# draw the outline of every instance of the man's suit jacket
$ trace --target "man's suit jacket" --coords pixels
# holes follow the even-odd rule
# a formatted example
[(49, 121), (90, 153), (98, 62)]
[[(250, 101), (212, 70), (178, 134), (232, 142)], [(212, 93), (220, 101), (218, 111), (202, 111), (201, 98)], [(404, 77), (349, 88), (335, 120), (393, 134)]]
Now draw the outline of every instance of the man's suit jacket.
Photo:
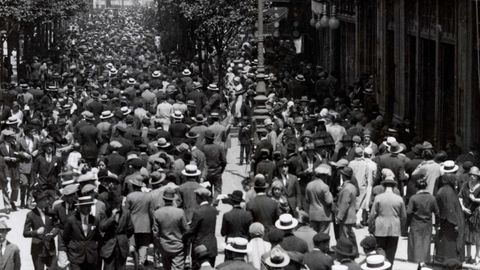
[(251, 213), (243, 209), (239, 206), (235, 206), (232, 210), (224, 214), (222, 223), (221, 232), (221, 236), (232, 237), (242, 237), (248, 239), (249, 237), (249, 227), (253, 220)]
[(100, 135), (99, 131), (96, 127), (89, 123), (80, 128), (78, 132), (78, 139), (81, 146), (81, 151), (82, 157), (89, 158), (96, 158), (98, 154), (98, 148), (97, 146), (100, 140)]
[(347, 181), (344, 184), (338, 195), (338, 199), (336, 207), (336, 219), (338, 223), (347, 224), (356, 224), (356, 197), (357, 191), (355, 186), (351, 183)]
[(20, 270), (21, 268), (20, 250), (19, 249), (16, 245), (11, 243), (7, 241), (6, 243), (4, 255), (3, 255), (1, 260), (0, 261), (0, 270)]
[(18, 142), (19, 148), (19, 152), (24, 152), (24, 153), (29, 155), (31, 157), (29, 158), (22, 158), (20, 163), (19, 164), (19, 169), (20, 173), (30, 174), (32, 167), (33, 161), (34, 159), (33, 152), (38, 149), (38, 141), (35, 137), (32, 141), (33, 143), (32, 147), (32, 151), (30, 151), (30, 150), (26, 142), (26, 141), (25, 137), (21, 137)]
[(183, 123), (175, 122), (171, 124), (169, 128), (169, 132), (171, 136), (173, 145), (178, 145), (183, 142), (184, 138), (185, 140), (185, 135), (188, 131), (189, 129), (187, 125)]
[(20, 160), (18, 156), (13, 153), (18, 151), (18, 146), (15, 142), (15, 144), (10, 144), (10, 146), (8, 150), (7, 151), (6, 143), (5, 142), (0, 144), (0, 155), (4, 157), (17, 158), (17, 160), (15, 161), (11, 161), (5, 160), (6, 166), (7, 164), (5, 172), (6, 173), (6, 177), (10, 177), (13, 179), (19, 179), (19, 164)]
[(58, 174), (60, 173), (62, 164), (60, 158), (52, 154), (51, 162), (47, 162), (45, 155), (38, 155), (34, 160), (32, 167), (32, 171), (31, 171), (34, 183), (36, 182), (42, 187), (50, 189), (55, 189), (58, 179)]
[(331, 206), (333, 202), (333, 198), (328, 185), (327, 185), (320, 179), (316, 179), (307, 184), (305, 195), (306, 197), (307, 210), (312, 221), (331, 221)]
[(383, 237), (384, 236), (400, 236), (406, 224), (406, 210), (403, 198), (393, 193), (383, 193), (376, 196), (373, 204), (369, 218), (369, 223), (375, 224), (375, 230), (374, 235)]
[(81, 217), (79, 212), (74, 213), (76, 214), (68, 218), (63, 232), (62, 237), (65, 246), (65, 250), (61, 250), (59, 246), (59, 251), (66, 251), (70, 262), (76, 264), (81, 264), (86, 262), (92, 264), (96, 263), (98, 258), (98, 243), (101, 238), (99, 225), (99, 221), (93, 216), (89, 214), (88, 221), (88, 230), (85, 236), (82, 226)]
[[(301, 206), (301, 200), (302, 200), (300, 187), (298, 179), (295, 175), (291, 174), (288, 174), (286, 181), (286, 185), (284, 185), (286, 193), (287, 198), (289, 205), (293, 212), (296, 208)], [(280, 175), (279, 180), (283, 185), (283, 180)]]
[(126, 258), (128, 254), (129, 248), (129, 238), (134, 234), (134, 229), (130, 214), (127, 208), (123, 208), (120, 212), (118, 222), (113, 215), (100, 221), (100, 229), (104, 234), (103, 240), (103, 244), (100, 250), (100, 256), (103, 258), (110, 258), (116, 249), (117, 245), (120, 251), (121, 258)]
[(270, 229), (274, 228), (274, 224), (276, 220), (277, 220), (281, 213), (277, 202), (263, 194), (256, 194), (258, 195), (247, 203), (247, 210), (251, 212), (253, 218), (253, 222), (259, 222), (265, 226), (265, 230), (267, 233)]
[(129, 209), (133, 225), (134, 225), (135, 233), (151, 233), (151, 229), (150, 204), (148, 193), (138, 191), (134, 191), (127, 195), (125, 206)]
[(182, 202), (182, 206), (185, 212), (185, 214), (187, 218), (188, 221), (192, 220), (192, 216), (194, 211), (198, 206), (198, 204), (196, 200), (196, 196), (194, 192), (194, 190), (200, 187), (200, 184), (196, 182), (192, 181), (188, 181), (188, 182), (182, 184), (179, 188), (179, 192)]
[[(49, 217), (45, 212), (45, 224), (41, 217), (40, 213), (36, 207), (27, 214), (24, 226), (23, 236), (26, 238), (32, 238), (31, 251), (32, 256), (44, 255), (48, 254), (52, 256), (56, 255), (56, 250), (54, 241), (54, 237), (57, 235), (58, 231), (55, 227), (51, 217)], [(45, 227), (45, 231), (43, 235), (38, 235), (36, 231), (41, 227)], [(51, 237), (45, 236), (50, 233), (53, 235)]]
[(305, 254), (303, 263), (308, 266), (310, 270), (329, 270), (333, 264), (333, 259), (328, 255), (317, 249)]
[(210, 257), (217, 256), (218, 252), (217, 247), (217, 242), (215, 234), (216, 222), (217, 215), (218, 211), (214, 206), (206, 205), (200, 205), (193, 213), (192, 220), (190, 225), (190, 229), (185, 235), (185, 239), (192, 239), (192, 246), (193, 250), (196, 246), (205, 245), (208, 251)]

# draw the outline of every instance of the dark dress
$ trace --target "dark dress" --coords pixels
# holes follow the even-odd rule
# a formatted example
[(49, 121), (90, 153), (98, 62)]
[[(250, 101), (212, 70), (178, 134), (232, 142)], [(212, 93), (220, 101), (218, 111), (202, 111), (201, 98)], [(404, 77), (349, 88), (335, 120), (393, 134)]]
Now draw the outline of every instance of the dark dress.
[(430, 194), (426, 191), (422, 190), (411, 197), (407, 209), (407, 225), (410, 229), (408, 239), (408, 261), (419, 263), (420, 262), (430, 262), (430, 247), (432, 232), (432, 213), (438, 214), (439, 210), (434, 196)]
[(465, 242), (468, 244), (475, 244), (480, 238), (480, 227), (477, 227), (480, 225), (479, 220), (480, 222), (480, 209), (478, 204), (474, 202), (470, 199), (470, 194), (474, 194), (475, 198), (480, 198), (480, 184), (472, 186), (470, 185), (470, 181), (466, 181), (461, 189), (459, 197), (463, 199), (463, 205), (471, 211), (470, 215), (465, 214)]
[(437, 237), (435, 245), (436, 247), (436, 260), (442, 262), (448, 259), (453, 258), (462, 260), (464, 257), (464, 217), (458, 197), (453, 187), (455, 185), (455, 181), (451, 181), (454, 182), (442, 186), (438, 191), (436, 195), (436, 198), (439, 209), (439, 216), (440, 230)]

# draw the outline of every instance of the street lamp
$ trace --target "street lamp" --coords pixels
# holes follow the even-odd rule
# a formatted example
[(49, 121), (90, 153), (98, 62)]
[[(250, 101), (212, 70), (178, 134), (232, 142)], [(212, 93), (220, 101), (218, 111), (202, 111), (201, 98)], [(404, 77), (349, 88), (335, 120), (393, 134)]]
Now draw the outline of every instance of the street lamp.
[(265, 95), (266, 93), (265, 76), (264, 71), (265, 73), (264, 60), (264, 47), (263, 40), (264, 42), (263, 23), (263, 16), (264, 4), (263, 0), (258, 0), (258, 37), (257, 35), (258, 41), (257, 48), (258, 52), (258, 56), (257, 75), (256, 80), (257, 78), (256, 95)]
[(3, 77), (4, 59), (4, 43), (7, 39), (7, 31), (5, 30), (0, 30), (0, 51), (1, 49), (0, 58), (0, 94), (4, 94), (2, 92)]

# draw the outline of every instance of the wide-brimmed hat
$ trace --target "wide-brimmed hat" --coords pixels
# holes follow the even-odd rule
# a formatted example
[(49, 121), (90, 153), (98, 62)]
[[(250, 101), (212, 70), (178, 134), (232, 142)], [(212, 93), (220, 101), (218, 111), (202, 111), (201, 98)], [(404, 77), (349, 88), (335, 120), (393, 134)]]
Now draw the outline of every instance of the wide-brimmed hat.
[(345, 167), (341, 170), (340, 169), (340, 174), (341, 174), (347, 178), (347, 179), (351, 179), (353, 175), (353, 169), (347, 166)]
[(177, 119), (183, 119), (184, 117), (181, 111), (177, 110), (175, 111), (171, 114), (171, 116), (172, 118)]
[(77, 202), (76, 204), (77, 206), (86, 205), (92, 205), (94, 204), (94, 200), (92, 196), (81, 196), (83, 197), (79, 197)]
[(162, 171), (155, 171), (150, 174), (150, 184), (152, 185), (156, 185), (162, 183), (166, 178), (166, 173), (165, 173)]
[(304, 76), (305, 75), (299, 74), (295, 76), (295, 80), (299, 81), (300, 82), (305, 82), (306, 80)]
[(404, 149), (402, 145), (397, 142), (393, 142), (389, 145), (388, 149), (390, 153), (401, 153)]
[(207, 129), (205, 132), (204, 137), (207, 139), (214, 140), (215, 136), (215, 133), (211, 130)]
[(201, 173), (200, 169), (199, 171), (196, 165), (192, 164), (187, 164), (189, 165), (186, 165), (184, 170), (181, 171), (182, 175), (189, 177), (195, 177), (200, 175)]
[(86, 172), (88, 173), (83, 174), (78, 177), (77, 182), (80, 183), (91, 181), (96, 181), (97, 179), (96, 175), (95, 174), (91, 172)]
[(389, 269), (391, 265), (392, 264), (384, 259), (386, 258), (382, 255), (369, 255), (371, 256), (367, 256), (365, 263), (362, 264), (361, 267), (364, 270), (380, 270)]
[(141, 187), (145, 186), (144, 185), (143, 181), (143, 177), (140, 175), (131, 175), (133, 176), (126, 177), (125, 180), (126, 181), (134, 186)]
[(243, 198), (243, 192), (239, 190), (235, 190), (230, 194), (228, 194), (228, 197), (232, 203), (240, 203), (244, 201)]
[(195, 139), (199, 137), (199, 134), (193, 131), (188, 131), (190, 132), (187, 132), (185, 136), (187, 137), (185, 138), (191, 139)]
[(441, 169), (443, 173), (452, 173), (457, 171), (459, 167), (455, 163), (453, 160), (447, 160), (442, 164)]
[(424, 141), (421, 145), (421, 150), (429, 150), (434, 149), (433, 145), (429, 142), (428, 141)]
[(294, 228), (297, 227), (298, 223), (298, 220), (294, 218), (291, 214), (282, 214), (275, 223), (275, 227), (281, 230), (289, 230)]
[(331, 167), (326, 164), (321, 164), (316, 168), (314, 169), (315, 175), (319, 176), (320, 175), (324, 175), (331, 176), (332, 172), (332, 171)]
[(225, 250), (228, 250), (237, 253), (245, 253), (245, 255), (248, 251), (247, 244), (248, 246), (248, 240), (244, 238), (240, 237), (235, 237), (233, 238), (229, 238), (227, 243), (225, 247)]
[(50, 92), (56, 92), (58, 91), (58, 87), (54, 85), (49, 85), (46, 90)]
[(125, 116), (130, 114), (132, 110), (128, 107), (126, 106), (122, 107), (121, 106), (120, 110), (122, 114), (123, 115)]
[(215, 91), (219, 91), (219, 86), (218, 88), (217, 84), (209, 84), (207, 87), (208, 90)]
[(162, 75), (160, 71), (157, 70), (153, 72), (152, 75), (153, 78), (157, 78), (161, 76)]
[(130, 78), (127, 80), (127, 84), (132, 85), (136, 84), (137, 82), (134, 78)]
[(72, 182), (72, 183), (67, 185), (62, 188), (60, 193), (61, 193), (62, 196), (68, 196), (74, 194), (78, 192), (79, 184), (73, 182), (75, 181), (72, 180), (70, 181), (66, 181), (63, 183), (68, 182)]
[(96, 189), (96, 185), (90, 184), (86, 184), (86, 185), (82, 187), (81, 192), (81, 194), (88, 194), (90, 192), (95, 190)]
[(202, 115), (204, 114), (198, 114), (194, 117), (192, 117), (192, 120), (197, 123), (202, 123), (208, 120)]
[(344, 237), (340, 237), (337, 241), (337, 245), (332, 248), (335, 252), (335, 253), (348, 257), (352, 257), (356, 256), (356, 253), (353, 245), (351, 241), (348, 239)]
[(8, 125), (18, 125), (20, 122), (18, 118), (13, 116), (10, 116), (5, 123)]
[(163, 200), (171, 201), (175, 200), (176, 191), (172, 188), (171, 187), (167, 187), (164, 191), (162, 196)]
[(185, 69), (182, 71), (182, 75), (185, 76), (190, 76), (192, 74), (190, 70), (189, 69)]
[(15, 132), (9, 129), (6, 129), (2, 130), (1, 134), (5, 137), (11, 137), (15, 135)]
[(290, 262), (290, 260), (289, 255), (277, 248), (273, 248), (270, 253), (270, 257), (269, 255), (265, 260), (265, 263), (269, 266), (273, 268), (281, 268), (287, 266)]
[(160, 138), (159, 138), (155, 144), (155, 147), (162, 148), (168, 148), (171, 144), (166, 140), (167, 139), (162, 137)]
[(474, 175), (478, 177), (480, 177), (480, 169), (478, 167), (474, 166), (470, 168), (469, 173), (470, 175)]
[(103, 111), (100, 116), (100, 119), (108, 119), (113, 117), (114, 116), (112, 112), (108, 110), (107, 111)]
[(101, 176), (98, 178), (99, 182), (118, 183), (121, 181), (118, 178), (118, 176), (112, 173), (110, 173), (107, 175)]

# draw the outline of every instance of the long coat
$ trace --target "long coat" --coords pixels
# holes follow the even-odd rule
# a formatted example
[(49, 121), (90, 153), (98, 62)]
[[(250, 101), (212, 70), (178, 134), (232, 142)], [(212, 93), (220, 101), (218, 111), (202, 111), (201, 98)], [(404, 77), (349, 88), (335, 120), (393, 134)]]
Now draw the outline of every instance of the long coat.
[(185, 238), (192, 239), (192, 246), (193, 250), (196, 246), (205, 245), (208, 251), (209, 257), (213, 257), (217, 256), (218, 252), (217, 247), (217, 242), (215, 234), (216, 222), (217, 214), (218, 212), (216, 208), (212, 206), (204, 204), (199, 206), (193, 213), (192, 220), (190, 226), (190, 230), (185, 234)]
[(60, 172), (62, 164), (60, 158), (52, 154), (51, 162), (47, 162), (47, 161), (44, 155), (40, 155), (35, 158), (32, 167), (32, 177), (34, 182), (38, 183), (41, 187), (45, 187), (49, 189), (53, 189), (56, 187), (58, 179), (58, 175)]
[(98, 145), (100, 140), (101, 140), (99, 131), (96, 127), (91, 124), (88, 123), (80, 128), (78, 131), (78, 139), (81, 146), (81, 151), (82, 157), (87, 158), (96, 158), (98, 154), (98, 149), (97, 145)]
[(66, 251), (70, 262), (74, 264), (81, 264), (86, 262), (90, 264), (96, 264), (98, 257), (98, 242), (101, 238), (99, 224), (98, 220), (93, 216), (89, 214), (88, 221), (88, 231), (86, 235), (84, 233), (81, 220), (80, 213), (76, 212), (75, 214), (67, 219), (62, 237), (66, 250), (61, 250), (59, 246), (59, 251)]
[(282, 178), (279, 178), (279, 180), (283, 185), (285, 189), (285, 194), (287, 198), (288, 203), (292, 211), (296, 211), (296, 208), (301, 206), (301, 204), (302, 196), (298, 179), (295, 175), (289, 173), (286, 179), (286, 184), (284, 184)]
[(333, 197), (330, 191), (328, 186), (320, 179), (316, 179), (308, 184), (306, 190), (306, 202), (307, 208), (311, 221), (331, 221), (331, 206), (333, 202)]
[(33, 155), (34, 151), (38, 149), (38, 140), (35, 138), (32, 140), (33, 144), (31, 149), (33, 150), (31, 152), (30, 150), (26, 142), (26, 141), (25, 137), (23, 137), (18, 140), (19, 151), (29, 155), (31, 157), (27, 158), (23, 158), (20, 163), (19, 166), (19, 172), (22, 173), (26, 174), (30, 174), (32, 168), (34, 156)]
[(344, 182), (344, 184), (342, 188), (338, 194), (338, 199), (336, 207), (336, 214), (335, 219), (336, 217), (337, 222), (344, 224), (356, 224), (356, 193), (357, 195), (356, 187), (352, 183), (348, 182)]
[(116, 250), (117, 245), (121, 257), (126, 259), (128, 255), (129, 247), (129, 238), (134, 234), (134, 229), (129, 210), (125, 208), (121, 210), (118, 222), (113, 215), (100, 221), (100, 229), (104, 234), (103, 240), (103, 244), (100, 250), (100, 256), (103, 258), (110, 258)]
[[(55, 228), (55, 225), (51, 217), (45, 214), (45, 223), (42, 219), (40, 213), (37, 208), (35, 208), (27, 214), (24, 226), (23, 236), (26, 238), (32, 238), (31, 248), (31, 252), (32, 256), (47, 255), (54, 256), (56, 252), (54, 238), (59, 230)], [(43, 235), (38, 235), (36, 231), (41, 227), (45, 227), (45, 231)], [(47, 233), (52, 233), (52, 237), (46, 237)]]
[(276, 220), (277, 220), (281, 213), (280, 209), (277, 202), (263, 194), (256, 194), (258, 195), (247, 203), (247, 210), (251, 212), (254, 222), (258, 222), (262, 223), (265, 227), (265, 232), (267, 232), (271, 229), (274, 228), (274, 224)]
[(242, 237), (248, 239), (249, 235), (249, 227), (253, 219), (251, 213), (245, 210), (238, 206), (236, 206), (231, 210), (224, 214), (222, 222), (221, 232), (222, 236), (231, 237)]
[(150, 203), (149, 197), (147, 193), (137, 191), (127, 194), (125, 206), (129, 209), (134, 227), (136, 233), (150, 233), (151, 231)]
[(0, 146), (0, 155), (4, 157), (17, 158), (17, 160), (15, 161), (11, 161), (5, 160), (6, 166), (7, 164), (5, 172), (6, 173), (6, 177), (11, 177), (11, 179), (19, 179), (19, 161), (20, 163), (19, 157), (14, 154), (14, 152), (18, 151), (18, 145), (16, 144), (11, 144), (8, 150), (7, 151), (6, 143), (1, 143)]
[(375, 224), (375, 228), (374, 233), (375, 236), (384, 237), (388, 236), (395, 237), (399, 237), (406, 223), (406, 212), (405, 205), (403, 201), (402, 197), (393, 193), (385, 193), (385, 192), (376, 196), (373, 204), (369, 218), (369, 224)]

